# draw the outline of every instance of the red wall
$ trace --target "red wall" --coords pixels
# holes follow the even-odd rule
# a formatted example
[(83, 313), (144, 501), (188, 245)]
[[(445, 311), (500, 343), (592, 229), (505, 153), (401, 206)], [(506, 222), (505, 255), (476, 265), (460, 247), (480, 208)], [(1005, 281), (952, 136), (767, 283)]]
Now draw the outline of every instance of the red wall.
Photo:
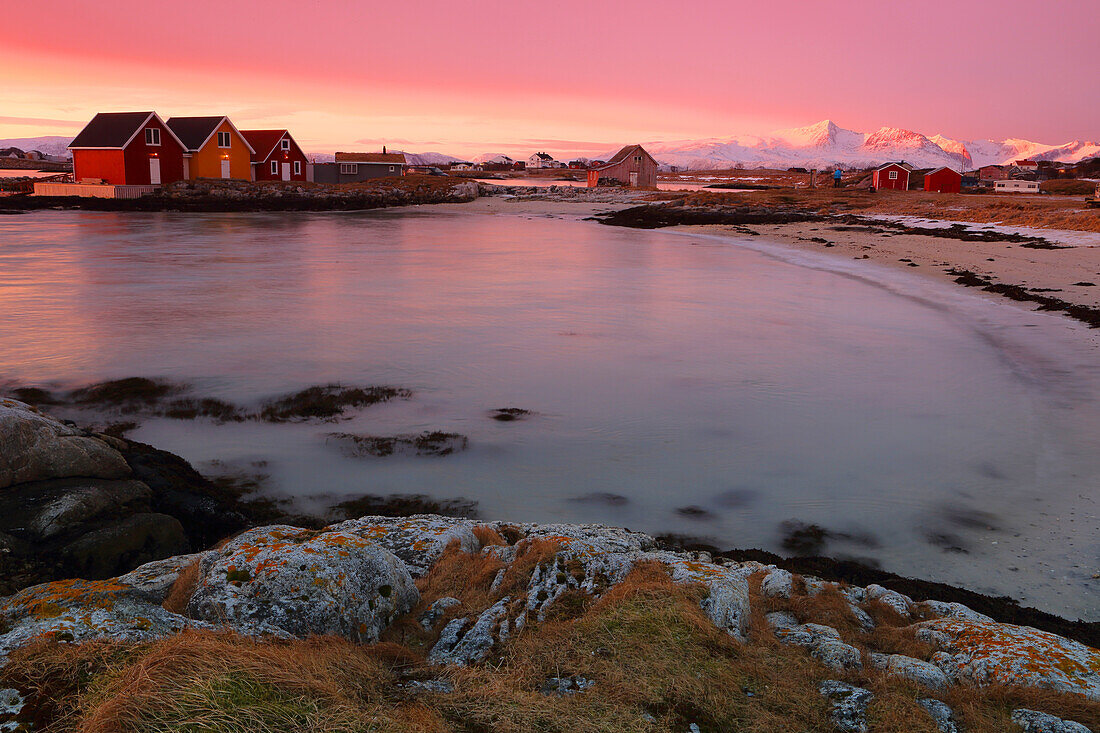
[[(183, 162), (183, 149), (167, 129), (154, 118), (142, 129), (126, 149), (126, 184), (135, 185), (146, 185), (150, 183), (149, 166), (149, 159), (155, 155), (161, 160), (161, 183), (165, 184), (184, 179)], [(156, 127), (161, 129), (161, 146), (147, 146), (145, 142), (145, 127)]]
[(944, 169), (925, 176), (924, 189), (926, 191), (956, 193), (961, 192), (961, 175), (955, 171)]
[[(105, 149), (74, 150), (74, 179), (79, 182), (83, 178), (100, 178), (113, 185), (150, 185), (149, 158), (155, 154), (161, 161), (161, 183), (166, 184), (183, 179), (183, 149), (169, 133), (167, 129), (154, 118), (139, 131), (131, 144), (125, 150)], [(161, 146), (146, 146), (144, 130), (147, 126), (161, 129)]]
[[(270, 157), (254, 165), (255, 181), (277, 181), (282, 180), (281, 169), (282, 162), (289, 162), (291, 172), (290, 181), (306, 181), (306, 172), (307, 158), (294, 140), (290, 137), (290, 149), (284, 152), (278, 143)], [(277, 160), (280, 164), (280, 173), (271, 174), (271, 160)], [(295, 175), (293, 165), (295, 160), (300, 161), (300, 174)], [(256, 151), (261, 154), (267, 151)]]
[(85, 178), (102, 179), (109, 183), (119, 185), (125, 183), (125, 167), (124, 152), (120, 150), (89, 149), (89, 150), (73, 150), (74, 170), (74, 180), (78, 182)]
[[(873, 178), (874, 189), (907, 190), (909, 179), (909, 171), (899, 166), (889, 166), (881, 170), (875, 171)], [(889, 177), (890, 171), (897, 171), (897, 178), (892, 181)]]

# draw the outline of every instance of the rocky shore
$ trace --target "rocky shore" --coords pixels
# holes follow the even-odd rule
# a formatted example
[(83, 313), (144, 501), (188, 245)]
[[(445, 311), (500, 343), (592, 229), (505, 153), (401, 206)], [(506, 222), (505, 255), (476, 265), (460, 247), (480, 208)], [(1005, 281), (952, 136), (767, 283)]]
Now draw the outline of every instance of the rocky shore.
[[(1087, 731), (1100, 725), (1100, 650), (1053, 632), (1009, 623), (952, 600), (912, 596), (880, 584), (833, 582), (767, 562), (672, 548), (645, 534), (599, 525), (518, 524), (427, 515), (404, 517), (364, 516), (315, 528), (277, 524), (243, 529), (252, 522), (180, 459), (146, 446), (64, 424), (15, 399), (0, 401), (0, 555), (8, 596), (0, 598), (0, 715), (5, 730), (76, 730), (93, 717), (102, 730), (176, 730), (194, 715), (257, 716), (259, 731), (283, 714), (302, 729), (322, 729), (338, 718), (350, 730), (601, 730)], [(18, 578), (51, 577), (50, 583), (21, 583)], [(354, 680), (338, 671), (361, 668)]]

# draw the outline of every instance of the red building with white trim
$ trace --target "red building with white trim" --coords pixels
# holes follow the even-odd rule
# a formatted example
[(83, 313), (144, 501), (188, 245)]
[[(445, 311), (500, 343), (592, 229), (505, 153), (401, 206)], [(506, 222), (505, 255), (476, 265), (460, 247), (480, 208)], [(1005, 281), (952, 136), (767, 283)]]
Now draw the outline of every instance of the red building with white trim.
[(890, 163), (880, 167), (873, 172), (872, 183), (872, 188), (876, 190), (886, 189), (891, 190), (907, 190), (909, 186), (910, 167), (902, 163)]
[(184, 158), (187, 148), (155, 112), (97, 113), (67, 147), (73, 152), (74, 181), (101, 182), (113, 185), (156, 185), (165, 184), (184, 179)]
[(962, 179), (962, 174), (948, 167), (940, 167), (926, 174), (924, 178), (924, 188), (925, 192), (958, 193), (961, 191)]
[(241, 130), (241, 135), (245, 138), (252, 149), (253, 179), (257, 181), (307, 181), (307, 157), (286, 129), (279, 130)]

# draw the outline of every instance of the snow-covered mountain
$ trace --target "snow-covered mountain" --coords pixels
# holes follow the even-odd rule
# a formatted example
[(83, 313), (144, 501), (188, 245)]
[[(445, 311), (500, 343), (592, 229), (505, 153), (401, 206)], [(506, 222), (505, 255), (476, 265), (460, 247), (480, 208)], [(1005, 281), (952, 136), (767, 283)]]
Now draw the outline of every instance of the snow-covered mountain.
[(0, 148), (15, 147), (25, 151), (36, 150), (51, 156), (70, 157), (67, 147), (73, 138), (68, 136), (45, 136), (30, 138), (17, 138), (0, 140)]
[(871, 167), (889, 161), (903, 161), (919, 168), (946, 166), (967, 171), (988, 164), (1002, 164), (1025, 158), (1073, 162), (1100, 155), (1100, 143), (1076, 141), (1062, 145), (1050, 145), (1014, 139), (997, 142), (987, 140), (963, 142), (940, 135), (929, 137), (917, 132), (893, 127), (883, 127), (867, 134), (841, 128), (829, 119), (813, 125), (777, 131), (768, 135), (644, 143), (645, 148), (662, 164), (694, 170), (728, 168), (741, 164), (745, 167), (814, 167), (822, 169), (838, 165), (846, 167)]

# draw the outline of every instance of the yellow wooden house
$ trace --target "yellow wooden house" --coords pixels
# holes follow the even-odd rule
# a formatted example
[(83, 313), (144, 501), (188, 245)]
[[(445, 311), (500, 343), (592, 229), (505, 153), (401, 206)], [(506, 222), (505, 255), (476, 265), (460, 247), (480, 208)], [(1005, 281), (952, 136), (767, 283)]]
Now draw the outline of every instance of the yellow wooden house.
[(184, 160), (184, 178), (190, 180), (201, 178), (216, 178), (253, 180), (251, 157), (254, 152), (248, 142), (226, 116), (202, 116), (198, 117), (172, 117), (166, 123), (187, 148)]

